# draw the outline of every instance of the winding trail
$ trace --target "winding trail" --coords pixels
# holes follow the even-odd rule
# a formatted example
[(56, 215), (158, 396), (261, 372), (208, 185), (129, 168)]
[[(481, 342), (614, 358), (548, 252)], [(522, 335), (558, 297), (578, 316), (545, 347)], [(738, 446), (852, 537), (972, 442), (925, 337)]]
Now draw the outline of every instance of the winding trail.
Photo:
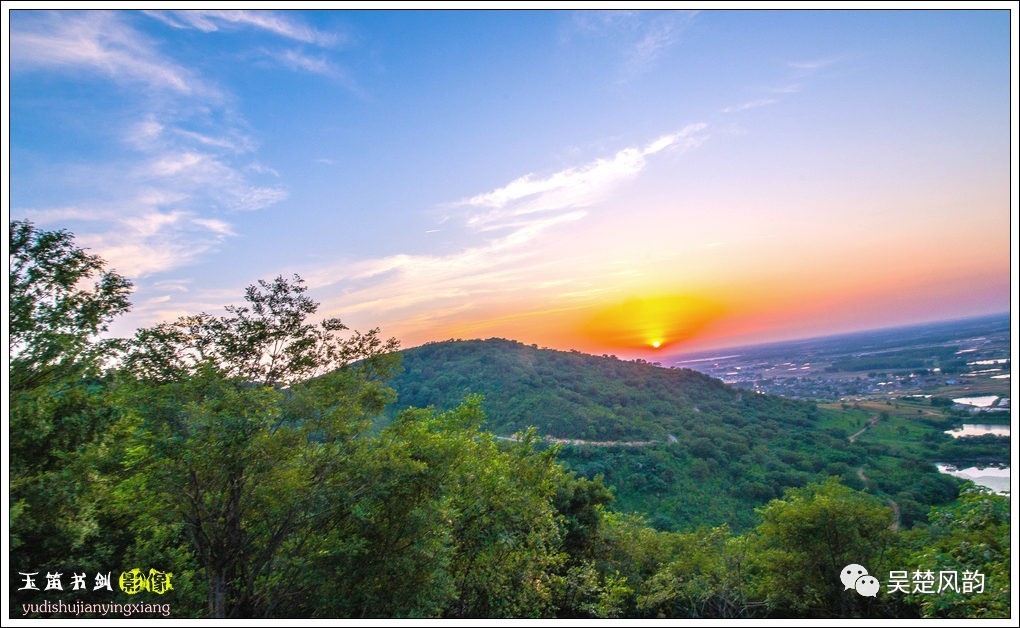
[[(893, 514), (893, 520), (889, 527), (891, 530), (896, 531), (900, 529), (901, 514), (899, 504), (891, 498), (887, 498), (887, 503), (891, 509)], [(867, 487), (871, 484), (864, 472), (864, 466), (862, 465), (857, 468), (857, 475), (862, 482)]]
[[(547, 442), (571, 445), (579, 445), (603, 447), (619, 446), (630, 447), (642, 447), (674, 441), (656, 441), (652, 440), (646, 441), (594, 441), (578, 439), (568, 439), (555, 437), (547, 435), (541, 438)], [(515, 441), (520, 440), (515, 436), (495, 436), (496, 439), (501, 440)]]
[(853, 443), (861, 435), (880, 420), (880, 416), (876, 416), (871, 418), (867, 424), (860, 430), (856, 432), (848, 437), (849, 442)]
[[(887, 502), (893, 513), (893, 521), (890, 526), (891, 531), (900, 529), (901, 513), (899, 504), (891, 498), (887, 498)], [(848, 437), (849, 442), (854, 443), (857, 438), (880, 420), (880, 416), (875, 416), (861, 429)], [(858, 477), (866, 487), (870, 487), (870, 482), (864, 471), (864, 465), (861, 465), (856, 472)]]

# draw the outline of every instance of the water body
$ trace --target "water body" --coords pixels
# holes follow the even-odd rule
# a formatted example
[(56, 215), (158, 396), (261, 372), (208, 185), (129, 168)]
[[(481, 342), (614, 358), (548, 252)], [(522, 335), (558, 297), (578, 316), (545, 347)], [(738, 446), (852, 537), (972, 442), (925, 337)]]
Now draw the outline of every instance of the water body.
[(1010, 437), (1010, 425), (1006, 424), (963, 424), (960, 428), (944, 431), (955, 438), (977, 436), (990, 435)]
[(938, 463), (937, 467), (940, 472), (969, 480), (980, 486), (988, 488), (999, 494), (1007, 494), (1010, 490), (1010, 468), (984, 467), (971, 467), (959, 469), (950, 465)]
[(953, 402), (958, 404), (969, 405), (977, 407), (992, 407), (998, 399), (998, 396), (993, 395), (991, 396), (965, 397), (953, 399)]

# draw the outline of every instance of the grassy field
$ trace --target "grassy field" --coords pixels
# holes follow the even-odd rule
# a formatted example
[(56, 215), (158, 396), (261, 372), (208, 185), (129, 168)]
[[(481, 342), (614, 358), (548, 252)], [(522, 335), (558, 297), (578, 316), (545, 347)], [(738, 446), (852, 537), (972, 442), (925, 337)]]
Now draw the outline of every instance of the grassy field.
[(925, 398), (914, 401), (899, 400), (893, 401), (863, 401), (850, 404), (820, 404), (822, 425), (845, 430), (849, 436), (868, 425), (872, 419), (879, 419), (855, 439), (858, 444), (877, 443), (897, 450), (904, 449), (920, 454), (929, 449), (932, 442), (932, 435), (940, 435), (959, 421), (949, 413), (934, 407)]
[(856, 471), (861, 487), (886, 498), (905, 519), (916, 520), (924, 517), (924, 503), (943, 493), (950, 494), (957, 479), (935, 473), (924, 473), (922, 482), (916, 483), (918, 470), (934, 471), (944, 444), (953, 442), (952, 437), (943, 433), (961, 421), (951, 410), (933, 407), (927, 399), (914, 400), (864, 401), (851, 404), (820, 404), (820, 424), (825, 427), (841, 430), (849, 438), (854, 436), (851, 446), (862, 453), (864, 462)]

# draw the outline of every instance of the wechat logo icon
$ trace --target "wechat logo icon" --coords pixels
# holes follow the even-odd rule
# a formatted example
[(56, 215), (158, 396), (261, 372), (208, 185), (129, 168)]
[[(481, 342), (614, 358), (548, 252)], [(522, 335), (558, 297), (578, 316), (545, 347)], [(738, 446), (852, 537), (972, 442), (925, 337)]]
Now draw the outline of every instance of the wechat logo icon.
[(867, 569), (861, 565), (857, 564), (849, 564), (841, 570), (840, 577), (841, 581), (844, 585), (845, 589), (855, 589), (859, 595), (866, 597), (876, 597), (877, 593), (880, 588), (880, 582), (874, 577), (869, 575)]

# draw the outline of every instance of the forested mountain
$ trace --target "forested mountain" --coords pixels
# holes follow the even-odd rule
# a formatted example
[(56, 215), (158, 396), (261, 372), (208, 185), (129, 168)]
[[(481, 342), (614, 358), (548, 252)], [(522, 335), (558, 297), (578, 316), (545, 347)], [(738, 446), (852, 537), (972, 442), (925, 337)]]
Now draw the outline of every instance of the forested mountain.
[(664, 369), (652, 364), (622, 361), (610, 356), (597, 357), (577, 352), (566, 352), (543, 349), (508, 340), (494, 339), (431, 343), (402, 352), (404, 371), (392, 382), (399, 395), (397, 406), (452, 408), (459, 404), (467, 394), (483, 394), (491, 431), (508, 434), (531, 425), (542, 434), (562, 438), (607, 441), (667, 440), (673, 432), (676, 438), (699, 423), (703, 413), (736, 419), (742, 406), (740, 393), (709, 377), (688, 369)]
[[(954, 498), (957, 480), (938, 474), (933, 465), (893, 456), (879, 446), (852, 446), (845, 430), (828, 424), (815, 404), (740, 391), (699, 372), (571, 352), (549, 350), (501, 339), (434, 342), (402, 351), (403, 372), (390, 381), (398, 399), (387, 408), (390, 417), (406, 407), (456, 408), (468, 394), (483, 394), (488, 429), (502, 437), (534, 425), (540, 435), (574, 442), (564, 443), (560, 458), (583, 477), (601, 476), (616, 491), (616, 509), (646, 513), (657, 528), (682, 529), (726, 523), (740, 530), (756, 523), (754, 508), (782, 495), (784, 489), (835, 476), (848, 485), (898, 500), (905, 525), (925, 517), (928, 507)], [(895, 479), (882, 487), (866, 484), (858, 470), (884, 457)]]

